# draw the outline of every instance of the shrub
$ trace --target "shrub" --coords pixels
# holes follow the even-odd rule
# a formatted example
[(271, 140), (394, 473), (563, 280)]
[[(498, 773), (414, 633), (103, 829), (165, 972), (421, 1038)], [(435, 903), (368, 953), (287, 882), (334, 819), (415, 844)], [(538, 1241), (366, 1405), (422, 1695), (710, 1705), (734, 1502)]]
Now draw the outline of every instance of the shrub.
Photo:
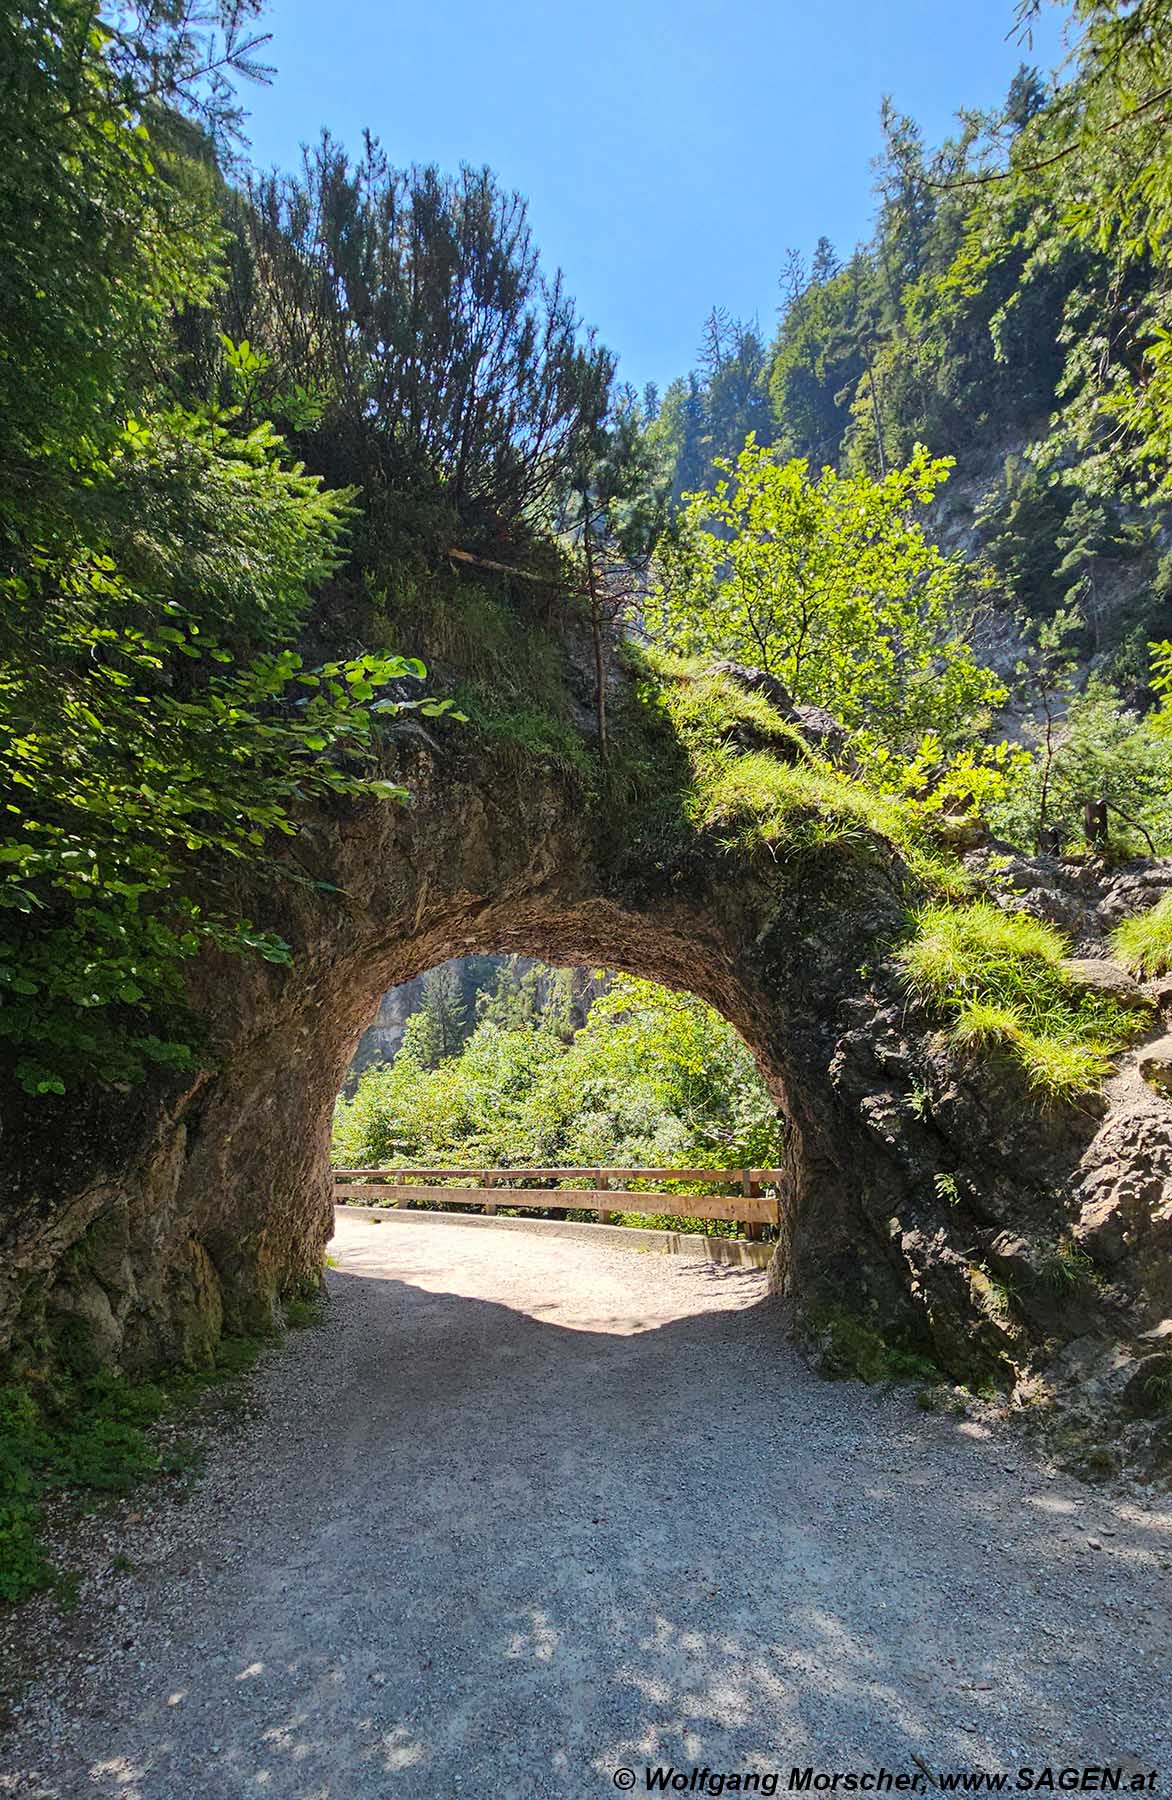
[(304, 151), (302, 173), (256, 179), (246, 220), (257, 270), (256, 299), (231, 323), (262, 351), (262, 402), (276, 408), (292, 382), (315, 396), (317, 454), (363, 479), (372, 499), (430, 485), (464, 521), (510, 522), (548, 515), (605, 409), (615, 367), (611, 356), (580, 330), (578, 314), (558, 275), (543, 277), (522, 198), (499, 187), (488, 170), (466, 167), (449, 177), (432, 167), (394, 168), (371, 136), (353, 159), (326, 133), (316, 148)]
[(646, 606), (649, 624), (685, 651), (749, 660), (779, 678), (797, 701), (826, 707), (871, 746), (904, 756), (932, 729), (948, 741), (971, 735), (972, 720), (1005, 695), (994, 673), (979, 666), (956, 626), (957, 569), (925, 536), (915, 512), (930, 501), (952, 466), (917, 446), (905, 468), (891, 470), (879, 481), (827, 467), (814, 474), (806, 462), (758, 444), (751, 434), (735, 461), (718, 457), (715, 489), (686, 494), (677, 529), (659, 549), (659, 581)]
[[(779, 1155), (777, 1113), (748, 1049), (728, 1023), (697, 998), (620, 975), (593, 1003), (586, 1022), (568, 1041), (541, 1016), (525, 1024), (499, 1024), (502, 1008), (488, 1008), (459, 1054), (426, 1069), (415, 1057), (409, 1035), (392, 1065), (376, 1065), (362, 1073), (352, 1101), (340, 1101), (335, 1114), (334, 1159), (347, 1167), (410, 1162), (433, 1167), (597, 1166), (775, 1166)], [(680, 1218), (688, 1217), (684, 1187), (678, 1184)]]
[(1172, 742), (1160, 733), (1151, 717), (1143, 718), (1124, 707), (1115, 689), (1094, 677), (1084, 692), (1073, 696), (1055, 729), (1051, 757), (1038, 747), (1032, 761), (1021, 766), (1005, 794), (989, 809), (994, 829), (1012, 842), (1031, 844), (1043, 826), (1056, 830), (1065, 845), (1085, 841), (1084, 808), (1088, 802), (1106, 801), (1112, 853), (1123, 857), (1154, 850), (1163, 854), (1172, 843)]

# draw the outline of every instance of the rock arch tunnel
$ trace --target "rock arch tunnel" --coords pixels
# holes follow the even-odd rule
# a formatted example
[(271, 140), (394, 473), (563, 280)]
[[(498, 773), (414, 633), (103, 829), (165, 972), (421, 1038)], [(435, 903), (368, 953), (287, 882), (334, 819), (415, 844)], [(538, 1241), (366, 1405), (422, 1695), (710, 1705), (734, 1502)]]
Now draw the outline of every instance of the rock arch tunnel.
[[(197, 1077), (165, 1089), (23, 1106), (8, 1123), (0, 1345), (42, 1336), (59, 1317), (81, 1317), (101, 1354), (137, 1368), (162, 1358), (206, 1358), (221, 1331), (264, 1324), (289, 1294), (318, 1279), (331, 1221), (327, 1150), (332, 1106), (355, 1045), (385, 991), (449, 958), (481, 951), (606, 966), (697, 994), (729, 1020), (749, 1045), (791, 1130), (775, 1280), (805, 1320), (837, 1307), (914, 1338), (953, 1373), (1012, 1372), (1068, 1330), (1043, 1307), (1024, 1324), (995, 1318), (976, 1273), (1016, 1231), (1055, 1232), (1097, 1205), (1111, 1210), (1132, 1178), (1172, 1179), (1168, 1107), (1046, 1118), (997, 1085), (997, 1075), (958, 1073), (928, 1021), (909, 1012), (888, 959), (921, 889), (890, 843), (867, 830), (806, 840), (798, 850), (734, 843), (717, 827), (676, 829), (669, 843), (647, 823), (663, 814), (662, 759), (640, 793), (611, 769), (591, 790), (554, 758), (518, 753), (483, 731), (447, 722), (397, 737), (387, 749), (388, 769), (412, 791), (410, 806), (337, 800), (308, 818), (290, 850), (297, 878), (263, 903), (296, 954), (288, 968), (209, 955), (191, 967), (190, 1004), (207, 1024), (207, 1066)], [(1132, 1232), (1144, 1255), (1124, 1272), (1134, 1323), (1166, 1303), (1168, 1251), (1158, 1220)]]

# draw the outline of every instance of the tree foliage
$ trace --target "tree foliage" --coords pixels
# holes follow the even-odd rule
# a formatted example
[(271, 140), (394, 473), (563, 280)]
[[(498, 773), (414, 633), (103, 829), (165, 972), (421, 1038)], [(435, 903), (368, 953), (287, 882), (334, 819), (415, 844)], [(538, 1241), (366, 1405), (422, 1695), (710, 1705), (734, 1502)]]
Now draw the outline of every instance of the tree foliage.
[(927, 539), (912, 513), (929, 501), (951, 465), (918, 449), (907, 466), (875, 481), (863, 475), (841, 476), (828, 467), (813, 479), (805, 460), (783, 459), (749, 439), (734, 464), (720, 459), (715, 490), (687, 496), (677, 535), (664, 548), (662, 585), (651, 617), (682, 650), (732, 656), (778, 677), (796, 702), (824, 707), (872, 744), (907, 755), (928, 730), (952, 741), (1003, 693), (995, 677), (979, 666), (955, 625), (956, 569)]
[(993, 807), (993, 821), (998, 832), (1016, 842), (1032, 845), (1045, 832), (1055, 833), (1059, 846), (1075, 844), (1087, 836), (1087, 809), (1102, 805), (1108, 814), (1103, 842), (1121, 856), (1172, 851), (1172, 742), (1120, 702), (1118, 694), (1108, 683), (1093, 677), (1084, 690), (1070, 696), (1049, 744), (1043, 739), (1036, 757), (1007, 795)]
[(748, 1049), (725, 1022), (700, 1000), (620, 975), (592, 1003), (585, 1024), (568, 1037), (547, 1017), (530, 1015), (526, 1023), (501, 1022), (502, 1009), (490, 1006), (459, 1053), (430, 1068), (419, 1058), (414, 1042), (405, 1042), (393, 1064), (373, 1067), (362, 1075), (352, 1102), (340, 1101), (335, 1124), (334, 1161), (351, 1166), (401, 1161), (403, 1156), (427, 1166), (660, 1166), (718, 1159), (720, 1166), (774, 1166), (779, 1154), (777, 1117)]
[[(1076, 0), (1072, 12), (1079, 32), (1068, 79), (1048, 105), (1035, 109), (1014, 143), (1005, 180), (990, 183), (990, 205), (999, 224), (1010, 207), (1021, 223), (996, 244), (1022, 245), (1027, 252), (1026, 275), (1052, 261), (1055, 245), (1075, 245), (1091, 259), (1098, 275), (1093, 292), (1085, 288), (1068, 302), (1062, 438), (1079, 454), (1083, 481), (1093, 478), (1108, 493), (1123, 479), (1172, 489), (1172, 163), (1167, 146), (1172, 114), (1172, 7), (1167, 0)], [(1020, 10), (1026, 20), (1038, 12), (1040, 0), (1026, 0)]]
[[(778, 464), (803, 458), (811, 488), (860, 479), (881, 483), (925, 446), (957, 463), (954, 481), (928, 499), (924, 535), (963, 549), (967, 568), (956, 577), (962, 623), (954, 611), (936, 655), (947, 671), (950, 637), (995, 643), (1004, 669), (1023, 645), (1014, 697), (1026, 750), (980, 743), (987, 719), (980, 696), (968, 691), (951, 714), (956, 730), (877, 766), (918, 807), (920, 787), (995, 810), (1001, 829), (1053, 848), (1080, 840), (1107, 804), (1114, 850), (1164, 847), (1162, 712), (1150, 713), (1162, 666), (1149, 651), (1172, 627), (1172, 564), (1166, 554), (1172, 435), (1172, 156), (1172, 4), (1167, 0), (1074, 0), (1068, 64), (1054, 82), (1023, 63), (1000, 109), (960, 112), (954, 133), (934, 148), (891, 99), (883, 101), (873, 236), (845, 260), (822, 238), (811, 261), (787, 253), (778, 333), (765, 358), (770, 414), (757, 433)], [(772, 527), (766, 543), (727, 494), (749, 422), (714, 405), (734, 340), (709, 328), (696, 370), (670, 388), (649, 436), (666, 463), (660, 480), (679, 501), (682, 553), (672, 557), (696, 587), (670, 595), (671, 628), (682, 643), (794, 672), (807, 621), (792, 612), (792, 573)], [(844, 669), (816, 697), (855, 723), (865, 686)], [(790, 563), (805, 554), (797, 508), (786, 519)], [(1026, 25), (1044, 0), (1022, 0)]]
[[(1099, 658), (1142, 701), (1146, 639), (1169, 629), (1168, 584), (1159, 574), (1161, 544), (1166, 539), (1172, 367), (1168, 352), (1172, 287), (1172, 163), (1167, 150), (1172, 84), (1172, 13), (1167, 0), (1077, 0), (1071, 21), (1074, 49), (1062, 79), (1052, 84), (1023, 63), (1000, 109), (960, 112), (956, 132), (934, 149), (891, 100), (883, 102), (874, 235), (845, 260), (823, 238), (809, 264), (788, 253), (778, 333), (766, 355), (770, 417), (756, 435), (786, 455), (878, 477), (909, 459), (918, 443), (958, 459), (956, 481), (932, 512), (990, 572), (994, 599), (1031, 615), (1078, 603), (1083, 621), (1082, 656)], [(667, 393), (676, 397), (670, 423), (653, 427), (669, 461), (663, 479), (673, 493), (712, 486), (712, 460), (736, 456), (750, 427), (746, 414), (717, 423), (712, 353)]]
[(430, 484), (458, 522), (488, 537), (553, 518), (582, 445), (607, 411), (614, 362), (582, 330), (559, 273), (548, 281), (541, 273), (522, 198), (501, 189), (487, 169), (464, 168), (451, 178), (431, 166), (396, 169), (371, 135), (354, 160), (327, 134), (306, 154), (300, 176), (271, 175), (254, 181), (244, 225), (249, 256), (231, 294), (230, 335), (247, 337), (267, 358), (269, 395), (295, 384), (313, 405), (315, 451), (322, 467), (363, 483), (373, 502), (388, 489)]
[[(323, 792), (402, 799), (378, 773), (378, 728), (402, 706), (423, 665), (383, 653), (307, 668), (294, 646), (316, 584), (337, 566), (352, 498), (285, 460), (281, 441), (264, 419), (246, 420), (229, 384), (208, 397), (176, 396), (166, 370), (177, 311), (209, 307), (224, 237), (207, 180), (173, 145), (181, 135), (173, 109), (197, 99), (206, 121), (220, 120), (216, 69), (248, 59), (241, 10), (126, 10), (108, 25), (88, 6), (57, 0), (5, 18), (0, 111), (8, 153), (0, 186), (0, 280), (8, 349), (0, 382), (0, 696), (0, 856), (5, 872), (0, 931), (0, 1033), (16, 1077), (31, 1092), (61, 1092), (70, 1080), (139, 1080), (149, 1063), (189, 1063), (195, 1054), (183, 1010), (182, 964), (205, 944), (287, 960), (289, 948), (273, 930), (242, 915), (238, 889), (288, 869), (271, 847), (296, 833), (297, 809)], [(229, 345), (237, 370), (249, 359)]]

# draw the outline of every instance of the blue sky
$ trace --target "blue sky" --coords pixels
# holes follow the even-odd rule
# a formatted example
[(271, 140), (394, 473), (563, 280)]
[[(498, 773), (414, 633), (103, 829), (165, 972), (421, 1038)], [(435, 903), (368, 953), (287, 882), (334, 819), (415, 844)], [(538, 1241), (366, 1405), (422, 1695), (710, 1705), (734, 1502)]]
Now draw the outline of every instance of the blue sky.
[[(946, 134), (957, 106), (997, 103), (1025, 52), (1011, 37), (1013, 0), (743, 0), (589, 0), (582, 8), (538, 0), (382, 0), (272, 0), (267, 14), (276, 82), (245, 95), (254, 161), (290, 166), (323, 124), (349, 144), (369, 125), (397, 162), (486, 163), (528, 197), (535, 233), (548, 267), (560, 263), (586, 320), (618, 355), (624, 379), (664, 383), (693, 364), (703, 318), (715, 302), (772, 330), (783, 254), (792, 245), (808, 254), (823, 232), (843, 251), (868, 232), (879, 103), (884, 91), (920, 122), (930, 142)], [(1061, 57), (1060, 15), (1049, 9), (1031, 58), (1048, 69)]]

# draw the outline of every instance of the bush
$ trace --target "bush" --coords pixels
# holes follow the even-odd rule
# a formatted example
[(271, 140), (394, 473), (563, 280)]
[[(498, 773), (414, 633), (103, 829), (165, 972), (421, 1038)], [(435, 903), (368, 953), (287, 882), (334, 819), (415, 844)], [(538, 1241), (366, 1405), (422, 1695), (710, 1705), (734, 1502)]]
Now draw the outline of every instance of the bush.
[[(282, 868), (267, 840), (296, 834), (305, 801), (338, 793), (402, 800), (400, 788), (378, 777), (379, 734), (400, 702), (375, 698), (390, 682), (423, 674), (415, 660), (372, 654), (308, 669), (293, 648), (319, 582), (338, 567), (354, 498), (285, 459), (282, 438), (252, 409), (260, 357), (223, 339), (221, 379), (193, 395), (175, 341), (176, 314), (205, 320), (220, 282), (223, 232), (207, 171), (174, 152), (175, 109), (191, 111), (191, 84), (220, 22), (239, 49), (240, 8), (117, 7), (118, 30), (77, 0), (42, 0), (0, 16), (0, 128), (8, 153), (0, 226), (5, 352), (0, 374), (0, 464), (5, 486), (0, 571), (0, 785), (6, 800), (0, 832), (0, 1052), (27, 1093), (62, 1094), (72, 1085), (142, 1082), (154, 1067), (192, 1067), (204, 1047), (186, 1011), (182, 964), (205, 947), (287, 963), (291, 951), (275, 932), (239, 915), (245, 867), (269, 886)], [(235, 66), (231, 45), (220, 42), (222, 75)]]
[(1111, 848), (1119, 856), (1172, 849), (1172, 740), (1146, 719), (1124, 708), (1114, 687), (1095, 677), (1083, 693), (1072, 698), (1055, 732), (1055, 746), (1048, 766), (1041, 749), (1019, 771), (1006, 796), (990, 806), (990, 820), (996, 830), (1013, 843), (1033, 844), (1042, 821), (1043, 782), (1046, 794), (1045, 825), (1058, 831), (1060, 841), (1069, 844), (1085, 840), (1084, 807), (1088, 802), (1107, 801)]
[(973, 723), (1004, 698), (1004, 688), (991, 670), (980, 667), (956, 626), (958, 570), (925, 536), (916, 512), (930, 502), (952, 465), (917, 446), (905, 468), (890, 470), (879, 482), (826, 467), (814, 474), (806, 461), (757, 444), (751, 435), (734, 461), (718, 457), (715, 489), (688, 494), (676, 528), (659, 548), (659, 580), (646, 609), (649, 624), (685, 653), (736, 658), (761, 667), (780, 680), (795, 700), (828, 708), (869, 748), (909, 756), (927, 731), (937, 731), (947, 744), (974, 736)]
[(394, 168), (371, 136), (354, 160), (327, 134), (304, 155), (301, 176), (270, 175), (255, 181), (247, 221), (256, 268), (255, 301), (230, 322), (234, 332), (262, 348), (262, 403), (276, 408), (291, 385), (313, 396), (315, 456), (347, 481), (362, 480), (375, 502), (367, 530), (382, 524), (380, 495), (434, 489), (466, 526), (547, 518), (607, 406), (614, 359), (580, 332), (578, 314), (559, 277), (543, 278), (521, 196), (501, 190), (488, 170), (465, 167), (449, 178), (433, 167)]

